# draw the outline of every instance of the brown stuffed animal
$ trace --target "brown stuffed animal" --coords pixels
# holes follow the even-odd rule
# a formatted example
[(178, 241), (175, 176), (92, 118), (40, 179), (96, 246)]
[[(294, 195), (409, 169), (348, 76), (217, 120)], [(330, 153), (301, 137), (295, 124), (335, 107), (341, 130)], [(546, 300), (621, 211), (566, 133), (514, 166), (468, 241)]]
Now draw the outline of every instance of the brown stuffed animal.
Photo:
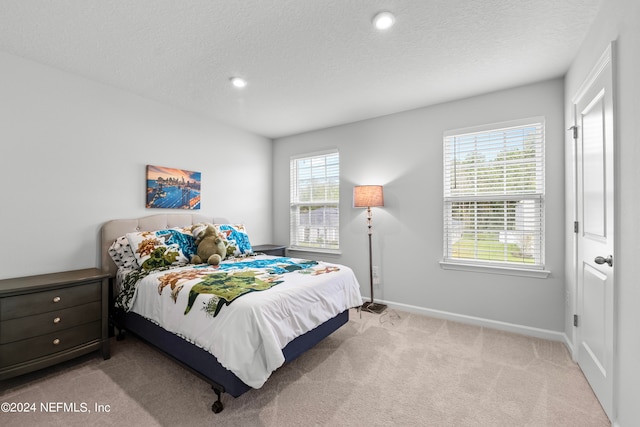
[(191, 263), (198, 264), (207, 263), (216, 266), (226, 257), (226, 247), (223, 240), (212, 224), (195, 224), (191, 229), (192, 233), (196, 239), (195, 242), (197, 249), (196, 254), (192, 256)]

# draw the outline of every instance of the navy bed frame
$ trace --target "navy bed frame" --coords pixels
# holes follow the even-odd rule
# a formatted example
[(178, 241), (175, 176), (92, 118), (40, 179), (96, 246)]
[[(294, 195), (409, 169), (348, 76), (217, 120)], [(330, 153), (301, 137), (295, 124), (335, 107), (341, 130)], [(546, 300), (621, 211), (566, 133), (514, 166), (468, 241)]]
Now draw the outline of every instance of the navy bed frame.
[[(117, 340), (124, 339), (125, 331), (129, 331), (158, 349), (195, 374), (210, 384), (217, 396), (217, 400), (212, 404), (212, 411), (217, 414), (224, 409), (221, 399), (221, 393), (227, 393), (234, 397), (238, 397), (252, 388), (242, 382), (236, 375), (222, 366), (212, 354), (151, 322), (139, 315), (131, 312), (127, 313), (121, 310), (113, 309), (110, 323), (118, 329)], [(345, 310), (333, 318), (321, 324), (314, 329), (294, 339), (283, 350), (286, 363), (293, 360), (348, 322), (349, 318), (349, 310)]]

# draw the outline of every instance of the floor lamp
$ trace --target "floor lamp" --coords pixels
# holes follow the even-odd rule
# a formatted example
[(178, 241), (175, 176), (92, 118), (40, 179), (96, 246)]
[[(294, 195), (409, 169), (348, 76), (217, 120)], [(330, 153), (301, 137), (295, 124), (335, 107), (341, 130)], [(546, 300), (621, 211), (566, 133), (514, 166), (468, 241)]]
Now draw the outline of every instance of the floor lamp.
[(380, 207), (384, 205), (383, 187), (378, 185), (363, 185), (354, 187), (353, 199), (355, 208), (367, 208), (367, 218), (369, 249), (369, 262), (370, 284), (370, 292), (371, 298), (370, 302), (363, 303), (362, 310), (380, 314), (388, 307), (383, 304), (374, 303), (373, 280), (372, 247), (372, 214), (371, 207)]

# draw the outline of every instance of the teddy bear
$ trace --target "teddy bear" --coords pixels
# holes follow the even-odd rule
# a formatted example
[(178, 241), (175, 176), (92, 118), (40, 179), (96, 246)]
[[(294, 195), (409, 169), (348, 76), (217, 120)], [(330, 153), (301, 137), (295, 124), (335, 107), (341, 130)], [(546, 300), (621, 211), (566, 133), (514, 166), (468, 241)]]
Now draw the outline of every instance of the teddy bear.
[(216, 266), (225, 258), (227, 250), (224, 241), (212, 224), (197, 224), (192, 226), (191, 230), (194, 237), (195, 237), (196, 253), (191, 258), (191, 263), (198, 264), (207, 263)]

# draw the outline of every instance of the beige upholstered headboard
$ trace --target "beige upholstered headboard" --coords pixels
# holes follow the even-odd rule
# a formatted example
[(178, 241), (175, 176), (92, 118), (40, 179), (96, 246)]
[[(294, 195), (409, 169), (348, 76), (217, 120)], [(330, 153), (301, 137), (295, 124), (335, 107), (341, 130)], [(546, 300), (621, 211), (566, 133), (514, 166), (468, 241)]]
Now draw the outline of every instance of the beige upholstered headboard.
[(108, 273), (111, 277), (115, 276), (117, 269), (108, 252), (108, 249), (117, 238), (130, 232), (141, 231), (152, 231), (175, 227), (184, 227), (202, 222), (217, 223), (227, 223), (227, 219), (207, 216), (199, 214), (177, 214), (159, 214), (142, 217), (134, 219), (119, 219), (111, 220), (103, 224), (101, 228), (101, 268), (103, 272)]

